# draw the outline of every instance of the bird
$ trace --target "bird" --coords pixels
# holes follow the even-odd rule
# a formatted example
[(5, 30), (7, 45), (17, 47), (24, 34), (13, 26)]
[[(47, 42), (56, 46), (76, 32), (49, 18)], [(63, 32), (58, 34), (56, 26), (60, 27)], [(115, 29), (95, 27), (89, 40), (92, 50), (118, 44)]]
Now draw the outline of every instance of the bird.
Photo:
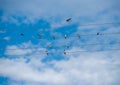
[(67, 20), (66, 18), (66, 22), (70, 22), (72, 18), (68, 18)]
[(52, 35), (52, 38), (55, 39), (56, 38), (55, 35)]
[(53, 47), (51, 43), (49, 46), (49, 48), (52, 48)]
[(64, 36), (65, 40), (67, 37), (66, 33)]
[(66, 54), (66, 50), (64, 50), (64, 54)]
[(80, 34), (77, 34), (77, 37), (80, 38)]
[(68, 44), (67, 42), (66, 47), (69, 48), (70, 46), (69, 42)]
[(41, 38), (42, 37), (42, 33), (38, 33), (37, 35)]
[(45, 51), (47, 55), (49, 54), (48, 51)]
[(19, 35), (24, 36), (24, 34), (22, 33)]
[(99, 35), (99, 32), (97, 32), (97, 35)]

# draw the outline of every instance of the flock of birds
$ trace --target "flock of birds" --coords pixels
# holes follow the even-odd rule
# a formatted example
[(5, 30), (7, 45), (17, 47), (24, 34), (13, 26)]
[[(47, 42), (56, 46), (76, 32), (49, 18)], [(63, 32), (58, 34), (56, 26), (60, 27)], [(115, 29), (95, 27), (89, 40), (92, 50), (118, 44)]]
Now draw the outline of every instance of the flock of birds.
[[(72, 19), (73, 18), (70, 18), (66, 19), (66, 22), (70, 22)], [(40, 32), (39, 34), (36, 34), (41, 38), (43, 36)], [(45, 51), (46, 55), (49, 55), (49, 52), (47, 50)], [(55, 39), (56, 39), (55, 35), (52, 35), (52, 38)], [(49, 46), (49, 48), (52, 48), (53, 47), (51, 43)], [(64, 36), (65, 40), (67, 37), (66, 33)], [(24, 36), (24, 33), (20, 33), (21, 36)], [(63, 53), (66, 54), (66, 50), (64, 50)], [(67, 44), (67, 48), (69, 48), (69, 44)], [(77, 35), (80, 39), (80, 35), (78, 34)]]
[[(66, 22), (70, 22), (72, 19), (73, 18), (70, 18), (66, 19)], [(38, 33), (37, 35), (41, 38), (43, 36), (42, 33)], [(68, 49), (70, 46), (70, 44), (68, 42), (66, 46)], [(49, 55), (49, 52), (47, 50), (45, 51), (46, 55)], [(24, 33), (20, 33), (21, 37), (22, 36), (26, 35)], [(67, 39), (67, 35), (65, 33), (64, 38), (65, 39)], [(80, 34), (75, 35), (79, 38), (81, 37)], [(54, 35), (51, 36), (53, 37), (51, 38), (56, 39), (56, 36)], [(52, 43), (51, 45), (50, 43), (49, 48), (53, 48)], [(63, 54), (67, 55), (65, 54), (67, 53), (66, 50), (65, 51), (64, 49)], [(98, 31), (96, 35), (99, 35), (100, 33)]]
[[(76, 34), (74, 37), (82, 38), (80, 37), (82, 36), (86, 36), (93, 35), (91, 36), (98, 35), (105, 35), (105, 33), (103, 34), (102, 34), (99, 32), (95, 33), (97, 34), (88, 34), (84, 35), (80, 34)], [(38, 39), (42, 39), (43, 38), (43, 34), (42, 33), (38, 33), (37, 36), (40, 38)], [(46, 47), (52, 49), (54, 47), (53, 44), (50, 44)], [(70, 43), (66, 43), (66, 46), (65, 46), (67, 49), (70, 48), (71, 44), (70, 46)], [(72, 18), (69, 18), (65, 20), (67, 23), (72, 21)], [(64, 34), (63, 38), (66, 39), (70, 38), (69, 37), (68, 35)], [(53, 40), (57, 39), (56, 35), (52, 35), (51, 37)], [(47, 49), (45, 52), (46, 55), (49, 55), (50, 53)], [(26, 35), (24, 33), (20, 33), (20, 37), (21, 35), (22, 37)], [(63, 54), (65, 54), (66, 56), (67, 52), (66, 50), (65, 50), (63, 50)], [(107, 34), (120, 34), (120, 33), (106, 33)], [(102, 23), (105, 24), (115, 24), (115, 23)], [(102, 25), (100, 24), (91, 24), (94, 25)], [(116, 23), (116, 25), (117, 24), (119, 23)]]

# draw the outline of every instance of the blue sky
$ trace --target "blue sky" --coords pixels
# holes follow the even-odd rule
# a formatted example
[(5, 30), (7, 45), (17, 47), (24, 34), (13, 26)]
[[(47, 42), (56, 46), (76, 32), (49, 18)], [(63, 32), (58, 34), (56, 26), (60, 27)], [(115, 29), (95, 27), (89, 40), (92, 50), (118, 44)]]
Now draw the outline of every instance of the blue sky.
[[(118, 0), (70, 0), (72, 1), (64, 0), (21, 0), (0, 0), (0, 60), (0, 85), (120, 85), (120, 61), (120, 50), (115, 50), (111, 51), (109, 50), (116, 49), (120, 49), (120, 5), (119, 7), (120, 1)], [(69, 23), (65, 20), (69, 18), (73, 18)], [(42, 34), (41, 39), (38, 35), (39, 33)], [(52, 38), (53, 34), (56, 38), (55, 40)], [(64, 39), (64, 35), (66, 35), (68, 39)], [(64, 50), (66, 50), (67, 54), (63, 54)], [(77, 34), (81, 35), (79, 39), (77, 36)], [(53, 48), (49, 48), (49, 45), (52, 45)], [(98, 31), (101, 35), (96, 35)], [(46, 55), (46, 51), (48, 51), (49, 55)], [(19, 35), (23, 32), (24, 36)], [(110, 33), (119, 33), (117, 34), (108, 34)], [(69, 48), (66, 47), (67, 44), (69, 44)], [(113, 24), (106, 24), (108, 23), (115, 23)], [(90, 44), (97, 44), (95, 45), (88, 45)], [(83, 52), (76, 52), (81, 51)]]

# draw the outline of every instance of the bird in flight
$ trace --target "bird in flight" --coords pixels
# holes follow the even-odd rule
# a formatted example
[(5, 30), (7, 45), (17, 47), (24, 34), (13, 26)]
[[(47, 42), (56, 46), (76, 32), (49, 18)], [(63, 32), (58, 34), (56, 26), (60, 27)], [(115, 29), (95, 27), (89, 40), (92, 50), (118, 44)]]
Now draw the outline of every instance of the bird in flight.
[(55, 39), (56, 38), (55, 35), (52, 35), (52, 38)]
[(72, 18), (68, 18), (67, 20), (66, 18), (66, 22), (70, 22)]

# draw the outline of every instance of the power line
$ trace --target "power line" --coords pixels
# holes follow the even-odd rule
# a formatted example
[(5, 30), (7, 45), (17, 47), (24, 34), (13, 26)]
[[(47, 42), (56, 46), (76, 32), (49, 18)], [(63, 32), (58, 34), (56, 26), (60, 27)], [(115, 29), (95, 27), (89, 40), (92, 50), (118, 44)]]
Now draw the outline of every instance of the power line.
[[(105, 22), (103, 23), (95, 23), (85, 24), (81, 24), (80, 27), (87, 26), (93, 26), (106, 25), (111, 25), (120, 24), (120, 22)], [(7, 32), (5, 29), (4, 30), (0, 30), (0, 32)], [(50, 31), (48, 30), (43, 30), (46, 31)], [(13, 31), (13, 30), (12, 29), (12, 31)]]
[(91, 26), (104, 25), (109, 25), (116, 24), (120, 24), (120, 22), (106, 22), (104, 23), (97, 23), (85, 24), (79, 25), (82, 26)]
[[(20, 48), (14, 48), (10, 49), (10, 48), (6, 50), (15, 50), (20, 49), (18, 50), (29, 49), (35, 49), (41, 50), (45, 48), (50, 48), (51, 49), (58, 48), (62, 47), (69, 48), (75, 45), (69, 45), (71, 44), (67, 45), (67, 44), (63, 46), (54, 46), (51, 44), (44, 47), (42, 47), (36, 46), (38, 47), (34, 47)], [(89, 46), (102, 45), (113, 45), (120, 44), (120, 42), (117, 42), (112, 44), (110, 43), (96, 43), (82, 44), (76, 45), (77, 47), (80, 46)], [(3, 50), (2, 47), (0, 50)], [(41, 48), (42, 49), (40, 49), (40, 48)]]
[[(105, 35), (119, 35), (120, 34), (120, 32), (100, 33), (100, 32), (98, 32), (93, 34), (80, 34), (80, 33), (77, 33), (76, 35), (73, 35), (73, 36), (69, 36), (65, 34), (63, 37), (58, 37), (56, 35), (52, 36), (50, 35), (50, 37), (49, 38), (43, 38), (43, 36), (40, 36), (40, 37), (39, 36), (37, 38), (24, 38), (25, 34), (22, 33), (22, 36), (20, 32), (20, 36), (22, 37), (20, 39), (29, 39), (29, 40), (36, 40), (37, 39), (37, 40), (51, 40), (52, 38), (54, 40), (63, 38), (63, 39), (68, 39), (73, 37), (78, 37), (78, 38), (81, 38), (82, 36), (105, 36)], [(19, 39), (18, 37), (17, 39)], [(99, 33), (99, 34), (98, 34)], [(24, 35), (24, 36), (23, 36)]]
[[(69, 36), (66, 34), (64, 34), (63, 38), (66, 39), (71, 37), (75, 37), (88, 36), (94, 36), (107, 35), (111, 35), (120, 34), (120, 32), (116, 32), (104, 33), (100, 33), (99, 31), (99, 35), (97, 31), (97, 33), (91, 34), (82, 34), (78, 33), (74, 36)], [(60, 38), (55, 35), (51, 35), (51, 38), (55, 39), (58, 38)], [(38, 38), (41, 39), (43, 38)], [(42, 37), (41, 35), (40, 37)]]
[[(58, 53), (66, 55), (69, 55), (77, 53), (87, 53), (85, 52), (89, 53), (100, 52), (107, 52), (112, 51), (110, 52), (115, 51), (113, 52), (118, 51), (120, 51), (120, 49), (109, 49), (107, 50), (87, 50), (83, 51), (85, 50), (73, 51), (69, 51), (63, 50), (63, 52), (57, 52), (53, 53), (48, 51), (40, 52), (40, 53), (48, 55), (54, 54), (53, 55), (57, 54), (55, 55), (59, 54)], [(39, 55), (41, 54), (36, 54), (32, 53), (34, 54), (28, 54), (14, 55), (9, 55), (8, 53), (8, 56), (25, 56), (28, 55), (26, 56), (35, 55)]]
[(120, 51), (120, 49), (111, 49), (107, 50), (94, 50), (82, 51), (78, 51), (70, 52), (70, 51), (66, 53), (71, 53), (69, 54), (76, 53), (87, 52), (91, 52), (89, 53), (93, 52), (97, 52), (110, 51)]
[(102, 33), (98, 32), (95, 34), (76, 34), (76, 36), (70, 36), (72, 37), (76, 37), (80, 38), (82, 36), (97, 36), (110, 35), (115, 35), (120, 34), (120, 32), (114, 32), (116, 33), (112, 32), (108, 33)]

